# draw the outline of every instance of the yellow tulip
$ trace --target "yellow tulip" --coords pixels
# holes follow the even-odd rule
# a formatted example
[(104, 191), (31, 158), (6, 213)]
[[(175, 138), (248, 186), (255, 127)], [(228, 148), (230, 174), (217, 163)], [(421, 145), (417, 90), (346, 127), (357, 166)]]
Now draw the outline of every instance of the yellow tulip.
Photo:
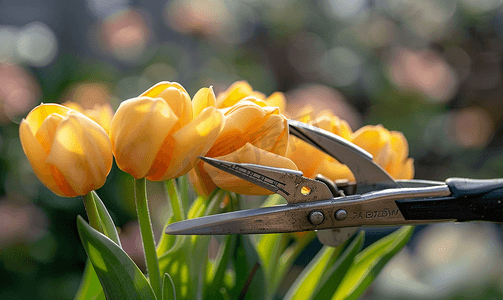
[(100, 188), (105, 182), (107, 176), (111, 169), (113, 159), (111, 145), (108, 136), (101, 126), (79, 112), (57, 104), (41, 104), (33, 109), (20, 124), (20, 138), (23, 149), (37, 177), (51, 190), (58, 195), (69, 197), (85, 195), (91, 191)]
[(381, 125), (373, 126), (372, 124), (361, 128), (352, 134), (351, 141), (355, 144), (372, 154), (374, 158), (374, 161), (387, 171), (394, 179), (412, 179), (414, 176), (413, 158), (408, 158), (408, 143), (402, 133), (388, 130)]
[(155, 181), (159, 181), (178, 177), (188, 172), (195, 164), (200, 156), (205, 154), (216, 139), (224, 124), (223, 114), (215, 108), (215, 96), (211, 87), (200, 89), (194, 97), (192, 103), (187, 92), (180, 84), (173, 82), (160, 82), (139, 96), (122, 102), (111, 122), (110, 137), (117, 165), (122, 170), (130, 174), (135, 178), (145, 178)]
[[(264, 101), (253, 97), (247, 97), (234, 105), (222, 110), (225, 117), (225, 125), (214, 144), (205, 156), (240, 163), (249, 163), (297, 170), (294, 163), (285, 157), (288, 146), (288, 128), (287, 119), (279, 113), (278, 107), (267, 106)], [(237, 193), (258, 195), (272, 193), (227, 173), (219, 170), (201, 161), (195, 168), (190, 171), (189, 175), (195, 189), (202, 195), (208, 195), (217, 186)]]
[[(413, 179), (414, 173), (413, 160), (408, 158), (408, 144), (403, 134), (396, 132), (390, 132), (381, 125), (375, 126), (366, 126), (353, 133), (347, 122), (338, 118), (328, 111), (324, 111), (312, 118), (312, 108), (305, 108), (301, 114), (303, 116), (300, 121), (311, 124), (340, 136), (352, 142), (372, 154), (375, 162), (383, 168), (395, 179)], [(354, 176), (348, 167), (319, 150), (296, 138), (291, 137), (291, 145), (286, 156), (291, 159), (304, 174), (307, 177), (314, 178), (317, 174), (321, 174), (333, 180), (346, 179), (350, 181), (354, 181)]]
[[(290, 138), (290, 145), (287, 157), (291, 159), (304, 174), (304, 176), (311, 178), (315, 178), (317, 174), (321, 174), (333, 180), (340, 179), (353, 179), (352, 174), (348, 168), (330, 156), (301, 140), (292, 136)], [(312, 107), (306, 107), (300, 112), (301, 117), (299, 121), (313, 125), (338, 135), (348, 140), (351, 138), (352, 131), (349, 125), (346, 121), (340, 119), (331, 112), (327, 110), (321, 112), (315, 116)]]
[(101, 126), (106, 132), (108, 135), (110, 128), (110, 124), (114, 114), (112, 108), (109, 104), (100, 105), (96, 104), (92, 109), (85, 109), (79, 104), (75, 102), (68, 101), (62, 104), (62, 105), (79, 112), (85, 115), (90, 118)]
[(286, 104), (286, 100), (284, 94), (280, 92), (275, 92), (266, 98), (264, 94), (260, 92), (254, 90), (248, 82), (244, 81), (237, 81), (230, 86), (227, 90), (219, 94), (217, 98), (217, 108), (225, 108), (230, 107), (247, 97), (253, 97), (257, 99), (263, 100), (267, 106), (278, 107), (280, 112), (283, 113), (285, 112)]

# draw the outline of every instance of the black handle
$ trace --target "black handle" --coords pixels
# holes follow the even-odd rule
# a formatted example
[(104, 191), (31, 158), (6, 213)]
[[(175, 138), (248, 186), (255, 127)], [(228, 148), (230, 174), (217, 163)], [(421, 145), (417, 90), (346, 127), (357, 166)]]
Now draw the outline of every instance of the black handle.
[(435, 198), (409, 199), (397, 200), (396, 203), (405, 219), (408, 220), (445, 220), (468, 221), (480, 221), (503, 222), (503, 179), (489, 180), (479, 180), (455, 178), (450, 178), (446, 182), (452, 192), (451, 196)]

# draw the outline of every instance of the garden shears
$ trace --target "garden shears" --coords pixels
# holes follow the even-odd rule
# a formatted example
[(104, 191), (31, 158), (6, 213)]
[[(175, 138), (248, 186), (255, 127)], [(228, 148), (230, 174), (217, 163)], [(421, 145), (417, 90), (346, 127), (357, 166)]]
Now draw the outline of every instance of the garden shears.
[(165, 233), (172, 235), (211, 235), (279, 233), (309, 231), (317, 231), (320, 242), (327, 245), (336, 246), (352, 235), (361, 226), (392, 226), (450, 221), (462, 222), (473, 221), (503, 222), (503, 179), (490, 179), (486, 180), (451, 178), (444, 182), (425, 180), (395, 180), (384, 170), (372, 160), (372, 155), (348, 141), (332, 133), (302, 122), (289, 120), (290, 133), (347, 165), (354, 175), (355, 182), (341, 181), (334, 182), (321, 176), (314, 179), (303, 177), (303, 172), (251, 164), (234, 163), (206, 157), (200, 158), (208, 164), (283, 196), (288, 204), (236, 211), (176, 222), (167, 226)]

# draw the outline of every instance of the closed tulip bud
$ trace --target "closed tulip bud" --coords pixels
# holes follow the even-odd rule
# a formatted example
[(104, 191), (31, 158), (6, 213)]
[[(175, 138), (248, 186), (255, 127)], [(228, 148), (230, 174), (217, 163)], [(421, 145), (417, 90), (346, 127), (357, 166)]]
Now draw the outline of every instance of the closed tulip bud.
[[(263, 101), (254, 97), (248, 97), (229, 107), (222, 110), (225, 117), (225, 125), (215, 142), (205, 156), (238, 163), (249, 163), (297, 170), (294, 163), (284, 156), (288, 147), (288, 127), (287, 120), (279, 111), (278, 107), (270, 107)], [(190, 178), (195, 188), (200, 194), (207, 195), (217, 186), (237, 193), (258, 195), (263, 194), (271, 194), (271, 192), (236, 177), (202, 162), (200, 162), (194, 169), (189, 172)]]
[(107, 134), (101, 126), (89, 118), (80, 113), (66, 107), (55, 104), (41, 104), (32, 110), (20, 125), (20, 138), (23, 149), (37, 177), (51, 190), (59, 196), (72, 197), (80, 195), (85, 195), (91, 191), (100, 188), (105, 182), (107, 176), (111, 169), (113, 160), (111, 144)]
[(192, 102), (187, 92), (180, 84), (172, 82), (160, 82), (139, 96), (122, 102), (112, 120), (110, 132), (112, 147), (118, 167), (136, 178), (146, 178), (150, 180), (157, 181), (175, 178), (188, 172), (195, 164), (199, 160), (198, 157), (205, 154), (216, 139), (221, 130), (224, 123), (223, 113), (215, 108), (215, 97), (212, 88), (203, 88), (196, 93)]

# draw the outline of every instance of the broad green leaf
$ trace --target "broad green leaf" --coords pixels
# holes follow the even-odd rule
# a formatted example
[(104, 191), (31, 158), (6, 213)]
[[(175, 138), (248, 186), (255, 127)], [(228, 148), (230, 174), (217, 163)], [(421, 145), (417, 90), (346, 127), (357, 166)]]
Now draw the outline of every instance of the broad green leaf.
[(347, 247), (349, 240), (337, 247), (332, 247), (324, 246), (305, 268), (295, 281), (294, 283), (287, 293), (284, 299), (308, 299), (311, 297), (320, 281), (324, 276), (327, 271)]
[(414, 230), (414, 226), (405, 226), (374, 243), (356, 256), (353, 265), (351, 266), (332, 299), (357, 299), (365, 290), (375, 278), (388, 261), (400, 250), (404, 247), (412, 235)]
[(163, 277), (163, 279), (162, 300), (176, 300), (176, 293), (175, 286), (171, 278), (168, 273), (165, 273)]
[(346, 273), (353, 263), (355, 256), (360, 252), (363, 245), (365, 235), (364, 231), (360, 231), (360, 232), (353, 240), (345, 251), (340, 256), (332, 267), (330, 267), (318, 284), (312, 299), (317, 300), (322, 300), (327, 299), (333, 296), (339, 285), (342, 281)]
[(98, 213), (103, 230), (105, 235), (115, 242), (120, 248), (121, 245), (116, 226), (115, 225), (109, 213), (104, 204), (95, 191), (91, 191), (92, 195), (95, 202)]
[(91, 263), (88, 258), (85, 267), (80, 286), (73, 300), (90, 300), (95, 298), (102, 290), (100, 282), (93, 268)]
[(107, 237), (94, 229), (87, 224), (82, 217), (78, 216), (77, 221), (78, 232), (83, 245), (100, 281), (107, 299), (155, 299), (153, 291), (146, 278), (130, 258), (117, 244)]

